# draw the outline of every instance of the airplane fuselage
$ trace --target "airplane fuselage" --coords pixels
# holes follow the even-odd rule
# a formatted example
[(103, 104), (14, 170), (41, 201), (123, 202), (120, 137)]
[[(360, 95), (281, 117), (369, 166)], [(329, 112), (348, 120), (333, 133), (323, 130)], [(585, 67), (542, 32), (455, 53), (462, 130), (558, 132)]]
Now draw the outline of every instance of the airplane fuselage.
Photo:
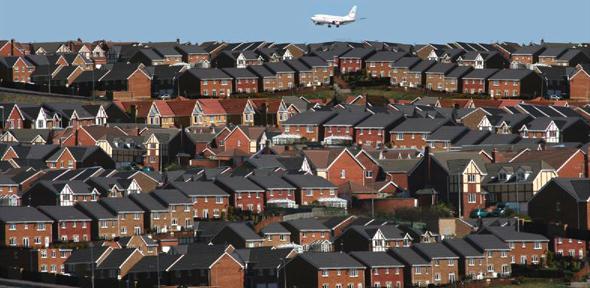
[(346, 16), (339, 16), (320, 14), (318, 14), (311, 17), (312, 22), (317, 25), (326, 25), (330, 26), (333, 25), (337, 26), (344, 25), (354, 22), (356, 20), (352, 17)]

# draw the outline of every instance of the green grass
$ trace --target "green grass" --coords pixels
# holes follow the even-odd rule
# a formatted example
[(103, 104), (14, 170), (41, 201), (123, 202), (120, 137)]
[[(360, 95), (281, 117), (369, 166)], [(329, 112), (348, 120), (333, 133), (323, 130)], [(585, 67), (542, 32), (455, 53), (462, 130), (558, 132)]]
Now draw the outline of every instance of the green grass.
[(78, 103), (88, 104), (97, 103), (104, 103), (104, 100), (95, 100), (97, 101), (89, 100), (72, 98), (68, 98), (45, 96), (33, 95), (17, 93), (4, 92), (0, 92), (0, 103), (8, 103), (31, 104), (56, 103), (58, 102), (62, 103), (64, 102), (73, 103), (71, 102)]
[(517, 288), (515, 287), (524, 288), (546, 288), (565, 287), (569, 287), (565, 283), (559, 280), (553, 279), (544, 279), (524, 278), (521, 284), (503, 285), (495, 286), (491, 286), (489, 287), (502, 288)]

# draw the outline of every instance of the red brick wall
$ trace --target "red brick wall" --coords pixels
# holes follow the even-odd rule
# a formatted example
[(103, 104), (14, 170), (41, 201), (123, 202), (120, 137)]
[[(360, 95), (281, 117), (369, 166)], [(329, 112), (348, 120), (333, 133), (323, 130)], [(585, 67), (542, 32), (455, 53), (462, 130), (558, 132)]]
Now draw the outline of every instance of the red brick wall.
[(220, 215), (221, 217), (224, 213), (227, 217), (227, 211), (229, 204), (229, 197), (222, 197), (223, 200), (221, 204), (216, 203), (216, 197), (195, 197), (193, 201), (193, 208), (198, 219), (203, 217), (203, 212), (206, 208), (208, 212), (208, 218), (210, 219), (214, 217), (214, 210), (217, 209), (220, 211)]
[(340, 59), (339, 64), (340, 70), (342, 74), (345, 74), (353, 72), (357, 72), (361, 71), (363, 67), (363, 63), (361, 59)]
[[(586, 241), (569, 238), (556, 237), (553, 241), (553, 245), (552, 250), (557, 254), (565, 256), (570, 256), (582, 258), (586, 255)], [(572, 256), (570, 252), (574, 252)]]
[(579, 71), (574, 77), (570, 79), (570, 99), (575, 100), (586, 101), (590, 100), (590, 75), (589, 75), (583, 71)]
[(234, 197), (234, 207), (244, 210), (244, 211), (249, 210), (248, 205), (251, 204), (254, 212), (262, 212), (264, 209), (264, 192), (241, 192), (239, 193), (235, 193), (233, 197)]
[(312, 195), (308, 197), (307, 191), (311, 190), (309, 189), (303, 189), (298, 191), (297, 190), (296, 198), (297, 204), (304, 205), (310, 205), (315, 201), (316, 201), (321, 198), (335, 197), (337, 192), (334, 189), (333, 194), (332, 196), (330, 193), (330, 189), (311, 189), (312, 191)]
[[(16, 241), (16, 247), (23, 247), (23, 239), (28, 237), (29, 241), (29, 247), (37, 248), (41, 248), (45, 246), (45, 242), (47, 237), (49, 244), (52, 242), (52, 223), (45, 223), (45, 228), (41, 231), (37, 231), (40, 224), (34, 223), (21, 223), (19, 224), (15, 224), (16, 226), (15, 230), (10, 230), (10, 225), (6, 224), (3, 225), (2, 242), (4, 246), (10, 246), (10, 238), (14, 237)], [(35, 244), (35, 238), (39, 236), (40, 244)]]
[(463, 82), (462, 93), (469, 94), (487, 93), (486, 84), (487, 80), (481, 79), (464, 79)]
[[(338, 270), (330, 269), (326, 277), (322, 275), (322, 271), (318, 271), (317, 274), (318, 284), (317, 288), (322, 288), (322, 285), (326, 284), (330, 287), (336, 287), (337, 284), (341, 284), (342, 287), (348, 287), (347, 285), (350, 283), (354, 285), (353, 287), (364, 287), (365, 283), (365, 271), (360, 269), (357, 270), (358, 276), (353, 276), (349, 275), (349, 269), (344, 269), (340, 270), (340, 275), (338, 275)], [(382, 287), (386, 287), (383, 284)]]
[[(489, 90), (490, 95), (496, 98), (509, 97), (518, 97), (521, 95), (520, 86), (520, 81), (497, 81), (495, 85), (493, 80), (488, 80), (488, 84)], [(513, 94), (516, 92), (516, 95)], [(505, 94), (507, 91), (507, 95)]]
[(209, 55), (185, 55), (187, 56), (183, 56), (183, 61), (184, 61), (190, 64), (195, 64), (201, 62), (208, 61), (209, 59)]
[[(378, 164), (377, 164), (370, 158), (364, 153), (360, 153), (356, 158), (362, 163), (365, 168), (365, 174), (364, 178), (365, 183), (374, 183), (380, 170), (380, 168)], [(371, 171), (372, 175), (369, 177), (367, 177), (366, 172), (367, 171)]]
[(258, 79), (235, 79), (234, 82), (235, 82), (236, 92), (239, 93), (254, 93), (258, 92)]
[(444, 91), (445, 83), (443, 74), (426, 74), (426, 87), (429, 89), (439, 91)]
[(333, 68), (327, 68), (324, 72), (324, 68), (318, 68), (313, 68), (313, 76), (314, 80), (319, 82), (324, 83), (329, 82), (331, 76), (331, 72)]
[(367, 281), (367, 287), (387, 287), (388, 283), (391, 283), (391, 287), (399, 287), (397, 285), (402, 288), (404, 282), (403, 275), (403, 267), (390, 267), (388, 268), (377, 268), (371, 269), (367, 268), (365, 272), (365, 278), (370, 281)]
[[(307, 132), (307, 126), (305, 125), (283, 125), (281, 128), (282, 132), (288, 134), (300, 135), (301, 137), (305, 138), (309, 141), (320, 141), (324, 138), (320, 138), (321, 134), (320, 135), (320, 130), (318, 126), (312, 126), (313, 128), (312, 132)], [(287, 133), (287, 126), (289, 130)]]
[(277, 83), (276, 89), (281, 90), (287, 90), (291, 88), (295, 87), (295, 74), (293, 73), (277, 73)]
[(327, 231), (310, 231), (308, 232), (301, 232), (297, 235), (298, 234), (292, 235), (296, 237), (293, 239), (297, 244), (304, 245), (309, 245), (319, 240), (329, 240), (330, 238), (330, 233)]
[[(223, 98), (228, 96), (232, 94), (231, 80), (225, 80), (225, 82), (221, 80), (210, 80), (206, 81), (206, 86), (205, 81), (201, 80), (200, 83), (200, 95), (203, 96)], [(213, 92), (214, 92), (215, 90), (215, 96)], [(227, 94), (229, 90), (229, 95)]]
[(91, 221), (74, 221), (70, 222), (61, 222), (54, 224), (57, 232), (56, 239), (61, 242), (62, 237), (66, 237), (67, 241), (73, 241), (76, 234), (79, 242), (88, 241), (92, 240), (91, 237)]
[(411, 148), (413, 147), (419, 149), (423, 149), (426, 145), (424, 134), (418, 133), (403, 133), (403, 136), (401, 140), (397, 140), (397, 133), (393, 133), (390, 135), (392, 147), (403, 148)]
[(513, 55), (511, 59), (511, 62), (515, 62), (514, 61), (524, 64), (533, 64), (537, 61), (536, 60), (537, 57), (530, 55)]
[(526, 263), (531, 265), (533, 256), (536, 255), (538, 258), (540, 264), (542, 259), (546, 254), (548, 250), (548, 242), (541, 242), (541, 249), (534, 249), (534, 242), (512, 242), (508, 243), (511, 249), (509, 255), (514, 258), (515, 264), (521, 264), (521, 256), (526, 256)]
[(406, 68), (393, 68), (390, 73), (391, 79), (391, 83), (394, 84), (400, 84), (400, 83), (408, 80), (408, 74), (407, 76), (408, 69)]
[(283, 189), (274, 189), (272, 190), (267, 190), (265, 194), (266, 196), (266, 201), (272, 200), (275, 199), (287, 199), (295, 201), (295, 190)]
[(383, 145), (388, 142), (389, 133), (381, 129), (355, 129), (355, 137), (357, 145), (364, 145), (372, 147), (376, 147), (378, 143)]
[(367, 74), (368, 76), (376, 78), (380, 78), (384, 77), (386, 78), (391, 76), (391, 62), (367, 62), (366, 66)]
[[(14, 106), (7, 118), (6, 123), (7, 124), (5, 124), (7, 128), (17, 129), (26, 128), (30, 128), (28, 127), (24, 127), (24, 124), (20, 114), (17, 109), (16, 106)], [(9, 124), (12, 123), (12, 126)]]
[(225, 254), (215, 264), (210, 270), (210, 287), (229, 288), (237, 288), (244, 287), (244, 272), (242, 267), (233, 259), (229, 255)]
[(250, 141), (242, 131), (237, 129), (230, 134), (228, 136), (225, 140), (224, 146), (225, 151), (238, 150), (246, 153), (250, 153)]
[(346, 136), (350, 137), (354, 140), (354, 129), (353, 127), (333, 126), (328, 126), (324, 125), (324, 138), (331, 136)]
[(54, 164), (55, 164), (55, 168), (50, 165), (49, 166), (50, 169), (58, 169), (69, 168), (68, 164), (71, 160), (72, 166), (71, 168), (76, 169), (77, 164), (75, 160), (69, 151), (65, 150), (61, 155)]
[(132, 75), (128, 80), (128, 87), (127, 91), (130, 92), (132, 97), (151, 97), (151, 79), (141, 72), (138, 71)]
[(558, 172), (558, 177), (571, 178), (577, 178), (584, 177), (586, 172), (586, 163), (585, 155), (581, 151), (577, 151), (573, 157), (567, 162), (565, 164)]
[[(341, 154), (339, 158), (335, 159), (331, 166), (327, 171), (327, 179), (335, 185), (339, 186), (350, 181), (351, 182), (361, 185), (365, 185), (364, 169), (351, 154), (345, 152)], [(342, 171), (346, 171), (344, 175), (341, 174)]]

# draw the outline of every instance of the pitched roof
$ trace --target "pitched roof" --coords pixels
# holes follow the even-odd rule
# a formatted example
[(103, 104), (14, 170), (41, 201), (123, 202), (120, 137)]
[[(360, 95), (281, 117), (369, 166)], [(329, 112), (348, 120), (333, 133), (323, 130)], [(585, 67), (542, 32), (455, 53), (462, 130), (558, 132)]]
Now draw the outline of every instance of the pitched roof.
[(143, 212), (143, 210), (136, 204), (128, 198), (110, 198), (106, 197), (108, 198), (102, 198), (99, 202), (107, 208), (117, 213), (139, 212)]
[(367, 118), (373, 114), (366, 112), (341, 111), (334, 117), (329, 120), (322, 125), (327, 126), (355, 126), (355, 124), (359, 123)]
[(487, 250), (505, 250), (509, 251), (510, 250), (509, 246), (500, 240), (500, 239), (493, 235), (485, 234), (473, 234), (465, 236), (465, 240), (466, 240), (479, 249), (484, 251)]
[(0, 221), (4, 223), (12, 223), (35, 222), (54, 222), (48, 217), (42, 213), (34, 207), (6, 206), (0, 209)]
[(531, 70), (527, 69), (502, 69), (490, 77), (489, 80), (520, 80), (534, 73), (536, 73)]
[(443, 240), (443, 244), (449, 248), (455, 253), (463, 257), (476, 257), (481, 258), (484, 256), (482, 251), (480, 251), (473, 246), (469, 242), (464, 239), (457, 238), (455, 239), (447, 239)]
[(139, 251), (134, 248), (124, 248), (122, 249), (114, 249), (96, 268), (97, 270), (108, 269), (118, 269), (135, 251)]
[(322, 222), (317, 219), (313, 218), (304, 218), (300, 219), (293, 220), (287, 221), (282, 223), (287, 227), (291, 227), (298, 231), (329, 231), (331, 230), (322, 223)]
[(429, 133), (433, 132), (448, 122), (448, 119), (441, 119), (419, 118), (407, 118), (401, 123), (392, 129), (391, 132), (395, 133), (402, 132), (420, 132)]
[(227, 74), (236, 79), (255, 79), (259, 78), (256, 75), (246, 68), (224, 68), (221, 70)]
[(475, 69), (463, 76), (463, 79), (487, 79), (499, 71), (499, 69), (491, 68), (488, 68), (484, 69)]
[(81, 210), (86, 214), (92, 217), (92, 218), (100, 220), (105, 219), (115, 219), (118, 217), (110, 211), (108, 210), (97, 202), (78, 202), (75, 207), (79, 208)]
[(151, 273), (158, 270), (161, 272), (163, 272), (181, 257), (184, 255), (178, 254), (170, 254), (162, 253), (158, 256), (145, 256), (128, 271), (128, 273)]
[(56, 221), (90, 221), (91, 219), (86, 215), (75, 208), (71, 206), (38, 206), (37, 208), (42, 212), (50, 217)]
[(216, 182), (221, 184), (229, 189), (234, 192), (265, 192), (262, 188), (246, 178), (242, 177), (220, 176), (216, 177)]
[(330, 269), (343, 268), (341, 269), (352, 268), (365, 269), (365, 266), (346, 253), (332, 252), (321, 253), (317, 252), (307, 252), (296, 256), (298, 257), (315, 267), (317, 269)]
[(191, 244), (187, 246), (187, 252), (184, 257), (183, 257), (170, 268), (170, 271), (192, 270), (197, 269), (207, 269), (218, 259), (224, 254), (226, 253), (226, 245), (212, 245), (202, 244)]
[(170, 182), (170, 185), (175, 188), (182, 192), (189, 197), (206, 196), (229, 196), (225, 191), (218, 186), (212, 182), (208, 181), (194, 181), (190, 182)]
[(223, 72), (223, 70), (216, 68), (193, 68), (188, 70), (184, 73), (189, 73), (193, 75), (195, 78), (203, 80), (230, 80), (233, 78), (232, 77)]
[(458, 256), (446, 246), (441, 243), (417, 243), (413, 245), (413, 248), (428, 259), (453, 258), (458, 258)]
[(192, 201), (184, 194), (180, 191), (175, 189), (158, 189), (150, 193), (155, 197), (167, 205), (191, 205)]
[(429, 266), (431, 265), (430, 261), (429, 261), (422, 256), (413, 249), (409, 247), (405, 247), (401, 248), (394, 248), (390, 250), (396, 259), (400, 260), (405, 263), (412, 266)]
[(265, 189), (295, 189), (295, 186), (284, 180), (284, 179), (277, 175), (253, 175), (248, 177), (248, 179), (249, 179)]
[(386, 252), (380, 252), (360, 251), (350, 252), (350, 256), (351, 256), (365, 265), (370, 268), (393, 267), (403, 267), (404, 265), (400, 262), (391, 256)]
[(321, 188), (326, 188), (333, 189), (338, 188), (334, 184), (322, 177), (313, 175), (289, 174), (284, 176), (284, 179), (300, 189)]
[(330, 111), (305, 111), (294, 116), (285, 121), (282, 125), (319, 125), (324, 123), (333, 117), (337, 115), (337, 113)]
[(506, 242), (521, 241), (542, 241), (546, 242), (550, 240), (543, 236), (543, 235), (525, 232), (519, 232), (514, 229), (514, 227), (487, 227), (484, 229), (502, 240)]
[(562, 178), (553, 178), (551, 181), (555, 182), (558, 185), (575, 198), (578, 202), (588, 202), (590, 199), (590, 179), (582, 179), (576, 178), (572, 179)]

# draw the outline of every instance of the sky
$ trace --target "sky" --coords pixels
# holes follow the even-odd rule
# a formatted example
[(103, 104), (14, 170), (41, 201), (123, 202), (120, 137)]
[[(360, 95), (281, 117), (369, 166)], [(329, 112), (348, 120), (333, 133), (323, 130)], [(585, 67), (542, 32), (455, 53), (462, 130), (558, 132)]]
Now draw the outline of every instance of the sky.
[[(199, 42), (215, 40), (232, 42), (247, 41), (263, 41), (304, 43), (326, 41), (351, 41), (374, 40), (397, 42), (410, 44), (439, 43), (458, 41), (481, 42), (511, 41), (521, 43), (538, 42), (542, 39), (548, 42), (590, 42), (590, 0), (584, 0), (402, 0), (177, 0), (158, 1), (152, 0), (103, 0), (99, 1), (56, 0), (31, 2), (13, 1), (1, 1), (0, 40), (13, 38), (22, 42), (61, 41), (80, 38), (86, 41), (105, 39), (116, 41), (174, 41), (178, 38), (183, 42)], [(346, 15), (353, 5), (358, 5), (358, 17), (367, 18), (339, 28), (313, 25), (309, 18), (315, 14)], [(24, 8), (26, 13), (15, 13)]]

